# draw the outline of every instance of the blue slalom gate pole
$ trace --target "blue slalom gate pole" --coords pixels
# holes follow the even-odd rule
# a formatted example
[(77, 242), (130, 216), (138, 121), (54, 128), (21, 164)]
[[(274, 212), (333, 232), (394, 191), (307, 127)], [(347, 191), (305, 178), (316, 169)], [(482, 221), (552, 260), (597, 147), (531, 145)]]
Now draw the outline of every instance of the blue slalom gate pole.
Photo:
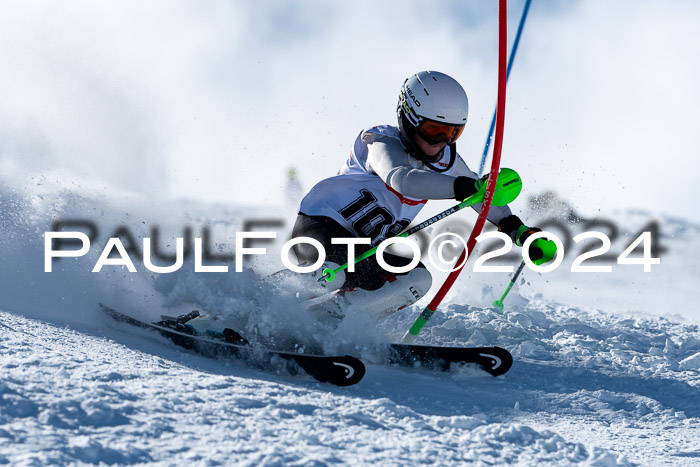
[[(508, 61), (506, 73), (506, 83), (507, 83), (519, 43), (522, 32), (529, 9), (531, 0), (526, 0), (521, 18), (515, 37), (513, 46)], [(496, 119), (496, 110), (494, 110), (493, 116), (481, 160), (478, 172), (479, 176), (483, 175), (483, 171), (490, 147), (491, 141), (495, 127)]]

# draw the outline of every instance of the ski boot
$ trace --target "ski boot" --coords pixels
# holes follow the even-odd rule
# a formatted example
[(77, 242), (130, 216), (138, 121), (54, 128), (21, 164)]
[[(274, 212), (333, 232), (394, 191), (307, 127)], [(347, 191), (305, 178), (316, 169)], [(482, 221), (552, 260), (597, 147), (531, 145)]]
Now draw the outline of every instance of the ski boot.
[(371, 291), (360, 288), (346, 288), (306, 301), (307, 309), (323, 320), (340, 321), (349, 313), (364, 313), (377, 320), (384, 318), (406, 307), (415, 303), (429, 291), (432, 283), (432, 276), (426, 268), (416, 268), (407, 274), (396, 276), (387, 274), (387, 282), (379, 289)]

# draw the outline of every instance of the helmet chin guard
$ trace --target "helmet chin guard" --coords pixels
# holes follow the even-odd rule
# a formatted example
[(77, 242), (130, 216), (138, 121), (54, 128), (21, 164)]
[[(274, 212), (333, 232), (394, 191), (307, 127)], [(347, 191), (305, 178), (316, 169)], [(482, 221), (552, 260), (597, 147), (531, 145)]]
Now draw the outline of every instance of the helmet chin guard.
[[(404, 144), (408, 151), (434, 171), (443, 172), (450, 169), (454, 163), (456, 155), (455, 142), (461, 134), (468, 117), (468, 99), (464, 90), (458, 82), (446, 74), (433, 71), (422, 71), (411, 76), (405, 80), (401, 89), (397, 109), (397, 120)], [(419, 148), (415, 141), (416, 133), (430, 144), (445, 142), (451, 147), (451, 160), (447, 168), (438, 168), (431, 164), (442, 156), (442, 151), (434, 156), (428, 156)]]

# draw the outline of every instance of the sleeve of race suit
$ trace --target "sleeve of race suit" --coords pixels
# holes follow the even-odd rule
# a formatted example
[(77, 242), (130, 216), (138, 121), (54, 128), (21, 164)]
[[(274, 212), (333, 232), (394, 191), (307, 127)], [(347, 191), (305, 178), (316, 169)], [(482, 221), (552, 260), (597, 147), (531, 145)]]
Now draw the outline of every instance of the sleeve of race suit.
[(411, 165), (410, 156), (399, 142), (392, 138), (377, 137), (368, 146), (368, 162), (370, 170), (377, 175), (390, 187), (405, 196), (417, 199), (454, 199), (454, 176), (438, 173), (425, 168), (416, 168)]
[[(368, 147), (368, 159), (369, 168), (393, 189), (406, 196), (418, 199), (455, 199), (454, 182), (456, 176), (465, 176), (475, 179), (479, 178), (477, 174), (471, 171), (458, 154), (456, 158), (454, 175), (446, 175), (427, 169), (413, 167), (410, 162), (410, 156), (399, 142), (393, 139), (380, 137), (375, 139)], [(487, 219), (496, 225), (503, 219), (512, 214), (508, 206), (491, 206)], [(478, 213), (482, 203), (472, 206)]]

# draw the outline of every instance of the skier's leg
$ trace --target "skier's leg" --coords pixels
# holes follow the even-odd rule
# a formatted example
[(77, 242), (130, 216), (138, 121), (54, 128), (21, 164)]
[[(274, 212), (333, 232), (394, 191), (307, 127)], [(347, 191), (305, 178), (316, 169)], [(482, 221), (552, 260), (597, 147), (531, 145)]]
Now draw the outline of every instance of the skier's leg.
[[(348, 279), (346, 287), (337, 293), (342, 308), (345, 313), (363, 312), (377, 319), (387, 316), (416, 302), (428, 293), (432, 283), (432, 276), (421, 262), (414, 269), (406, 273), (396, 274), (390, 273), (382, 269), (373, 257), (371, 258), (360, 274)], [(410, 263), (410, 259), (384, 253), (384, 258), (387, 263), (395, 267), (405, 266)]]
[[(387, 316), (405, 307), (414, 303), (428, 293), (432, 283), (432, 278), (430, 273), (421, 262), (412, 270), (406, 273), (395, 274), (385, 271), (378, 263), (375, 257), (370, 257), (356, 264), (354, 273), (346, 272), (345, 281), (340, 289), (332, 293), (321, 296), (307, 302), (310, 311), (315, 312), (320, 316), (327, 314), (340, 318), (344, 317), (348, 313), (361, 311), (377, 319)], [(400, 256), (384, 253), (384, 259), (390, 265), (396, 267), (407, 266), (412, 260)], [(371, 246), (357, 246), (358, 254), (364, 253)], [(342, 255), (348, 254), (343, 250)]]
[[(290, 281), (298, 281), (298, 298), (303, 301), (324, 295), (342, 288), (346, 280), (344, 271), (339, 272), (333, 281), (329, 282), (324, 280), (319, 281), (323, 270), (327, 268), (335, 269), (344, 263), (340, 245), (332, 245), (332, 238), (342, 238), (353, 237), (353, 235), (332, 219), (320, 216), (309, 216), (299, 213), (292, 232), (292, 238), (309, 237), (318, 241), (324, 249), (326, 256), (326, 260), (321, 267), (312, 273), (306, 274), (290, 274)], [(319, 253), (313, 245), (306, 243), (298, 243), (292, 248), (300, 265), (316, 263)]]
[(396, 312), (416, 302), (428, 292), (431, 286), (432, 280), (430, 272), (424, 267), (417, 267), (411, 271), (403, 274), (387, 274), (383, 276), (384, 283), (378, 288), (370, 290), (359, 287), (347, 287), (305, 302), (309, 310), (319, 316), (319, 318), (329, 315), (337, 319), (342, 319), (349, 313), (362, 312), (376, 319), (380, 319)]
[[(313, 274), (306, 275), (303, 297), (309, 310), (323, 317), (330, 315), (336, 318), (342, 318), (348, 312), (362, 311), (378, 319), (414, 303), (421, 298), (429, 291), (432, 281), (431, 275), (421, 262), (410, 272), (399, 274), (388, 273), (378, 263), (375, 255), (356, 264), (354, 273), (346, 272), (343, 278), (339, 273), (333, 282), (318, 281), (323, 267)], [(310, 216), (300, 214), (293, 230), (292, 237), (306, 236), (318, 240), (325, 249), (328, 267), (337, 268), (337, 264), (343, 264), (348, 261), (346, 246), (332, 244), (331, 239), (355, 236), (330, 218)], [(310, 244), (298, 244), (293, 248), (300, 262), (315, 262), (318, 258), (318, 251)], [(410, 259), (385, 252), (384, 259), (390, 266), (403, 267), (410, 263)], [(371, 245), (357, 245), (356, 250), (357, 256), (370, 249)]]

